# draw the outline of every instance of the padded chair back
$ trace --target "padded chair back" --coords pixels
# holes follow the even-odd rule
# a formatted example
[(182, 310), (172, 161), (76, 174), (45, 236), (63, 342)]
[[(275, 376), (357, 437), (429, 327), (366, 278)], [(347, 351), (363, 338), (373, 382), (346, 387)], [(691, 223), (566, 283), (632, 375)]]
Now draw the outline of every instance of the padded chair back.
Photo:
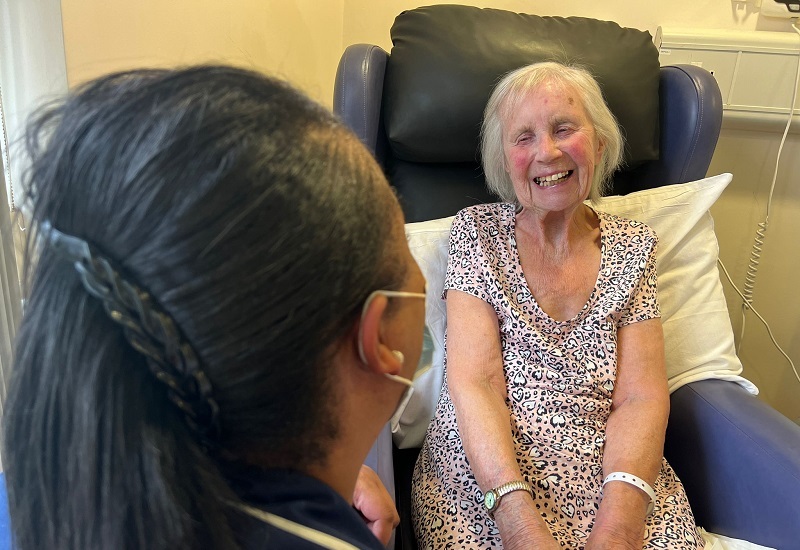
[(614, 175), (612, 193), (619, 194), (702, 178), (706, 174), (721, 126), (722, 100), (716, 81), (706, 70), (691, 66), (658, 67), (658, 53), (648, 32), (619, 27), (616, 23), (583, 18), (544, 17), (463, 6), (439, 5), (402, 12), (391, 29), (393, 45), (391, 56), (377, 46), (360, 44), (347, 47), (338, 67), (333, 110), (350, 126), (381, 163), (391, 184), (397, 188), (408, 222), (449, 216), (465, 206), (498, 200), (487, 192), (479, 156), (479, 134), (483, 109), (494, 85), (507, 72), (532, 62), (548, 60), (576, 63), (588, 68), (596, 77), (626, 139), (625, 167)]

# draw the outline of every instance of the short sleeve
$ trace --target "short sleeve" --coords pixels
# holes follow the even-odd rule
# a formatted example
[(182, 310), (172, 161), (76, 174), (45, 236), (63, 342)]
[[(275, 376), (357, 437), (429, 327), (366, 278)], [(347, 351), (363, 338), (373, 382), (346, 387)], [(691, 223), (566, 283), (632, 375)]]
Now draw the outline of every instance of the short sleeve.
[(476, 297), (484, 301), (490, 302), (487, 286), (485, 268), (488, 264), (481, 242), (479, 229), (476, 217), (469, 209), (461, 210), (455, 217), (450, 231), (448, 262), (442, 298), (446, 299), (447, 290), (452, 289), (461, 291)]
[(657, 276), (656, 261), (657, 239), (653, 233), (651, 247), (637, 284), (633, 287), (633, 291), (627, 306), (622, 312), (618, 322), (619, 327), (646, 320), (661, 317), (657, 294)]

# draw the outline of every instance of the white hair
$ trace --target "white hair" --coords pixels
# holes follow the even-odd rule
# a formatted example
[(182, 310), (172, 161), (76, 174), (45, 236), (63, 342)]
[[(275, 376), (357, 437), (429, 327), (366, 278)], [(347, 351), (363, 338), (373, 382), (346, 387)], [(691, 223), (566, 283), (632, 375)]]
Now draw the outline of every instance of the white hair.
[(547, 83), (551, 83), (575, 90), (579, 95), (599, 142), (603, 144), (603, 151), (592, 182), (589, 198), (595, 200), (605, 193), (613, 173), (621, 165), (624, 143), (618, 123), (608, 107), (596, 80), (586, 69), (576, 66), (569, 66), (554, 62), (539, 62), (517, 69), (505, 75), (492, 92), (485, 109), (481, 132), (481, 148), (482, 164), (488, 188), (506, 202), (519, 204), (511, 180), (506, 170), (502, 136), (504, 115), (513, 110), (523, 97)]

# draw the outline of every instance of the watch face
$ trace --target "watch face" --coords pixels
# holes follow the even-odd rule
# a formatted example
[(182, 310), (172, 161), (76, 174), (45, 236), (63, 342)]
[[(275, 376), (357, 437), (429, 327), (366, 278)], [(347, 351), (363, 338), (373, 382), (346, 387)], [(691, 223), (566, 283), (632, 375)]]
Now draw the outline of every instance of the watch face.
[(493, 510), (496, 505), (496, 496), (494, 491), (490, 490), (485, 494), (484, 503), (485, 507), (489, 510)]

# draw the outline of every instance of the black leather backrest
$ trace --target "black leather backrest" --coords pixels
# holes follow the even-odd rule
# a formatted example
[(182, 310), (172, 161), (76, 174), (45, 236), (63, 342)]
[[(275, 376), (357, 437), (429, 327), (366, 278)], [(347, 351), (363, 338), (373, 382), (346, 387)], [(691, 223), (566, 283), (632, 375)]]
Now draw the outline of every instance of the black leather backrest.
[(384, 122), (390, 145), (397, 159), (416, 162), (475, 162), (483, 111), (491, 91), (501, 77), (509, 71), (534, 62), (551, 60), (584, 66), (597, 78), (609, 106), (617, 118), (626, 136), (626, 164), (631, 167), (658, 158), (658, 110), (659, 68), (658, 53), (648, 32), (621, 27), (616, 23), (576, 17), (543, 17), (500, 10), (451, 5), (438, 5), (404, 12), (397, 17), (391, 31), (393, 46), (386, 70), (384, 97)]

